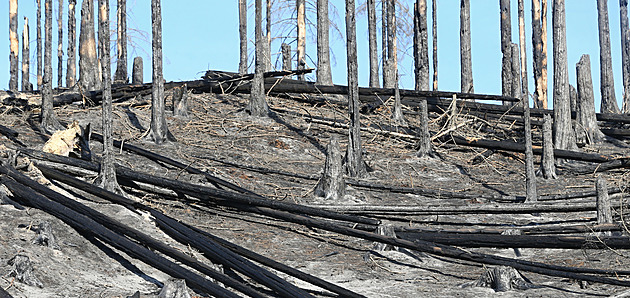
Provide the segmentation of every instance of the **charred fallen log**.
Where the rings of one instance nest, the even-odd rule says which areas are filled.
[[[508,230],[518,230],[523,235],[557,234],[595,233],[597,232],[612,231],[621,231],[622,227],[617,224],[575,225],[569,226],[562,224],[563,225],[551,226],[517,227],[510,226],[509,228],[460,228],[456,229],[430,228],[419,228],[397,227],[395,229],[396,233],[402,232],[409,233],[439,233],[462,234],[501,234]]]

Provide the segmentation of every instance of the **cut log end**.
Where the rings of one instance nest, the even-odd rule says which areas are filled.
[[[515,290],[525,290],[538,287],[522,276],[517,270],[512,267],[504,266],[498,266],[500,267],[489,268],[481,275],[477,281],[473,282],[472,286],[481,287],[489,287],[493,289],[497,292],[503,292]]]

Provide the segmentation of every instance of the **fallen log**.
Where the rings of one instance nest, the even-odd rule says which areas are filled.
[[[608,231],[622,231],[622,227],[617,224],[575,225],[569,226],[562,224],[563,225],[551,226],[517,227],[512,226],[504,228],[460,228],[456,229],[430,228],[423,227],[419,228],[395,227],[396,233],[402,232],[411,233],[441,233],[464,234],[501,234],[508,230],[516,230],[520,231],[522,235],[558,234],[594,233]]]
[[[2,125],[0,125],[0,133],[8,138],[14,138],[18,137],[19,133],[15,131],[14,130]]]

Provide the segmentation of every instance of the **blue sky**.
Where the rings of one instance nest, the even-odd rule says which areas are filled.
[[[167,81],[191,80],[199,78],[206,69],[237,71],[239,58],[238,23],[237,0],[206,0],[202,1],[162,1],[163,26],[164,76]],[[476,93],[501,94],[501,62],[498,0],[471,0],[471,24],[474,85]],[[590,54],[597,110],[599,110],[599,52],[596,1],[574,0],[566,3],[568,55],[570,82],[575,84],[575,65],[582,54]],[[438,4],[438,56],[439,90],[458,91],[460,87],[459,40],[459,0],[440,0]],[[151,79],[150,43],[151,35],[150,0],[128,0],[128,24],[135,47],[129,49],[129,67],[134,56],[142,56],[145,60],[144,81]],[[616,97],[620,106],[622,101],[621,62],[618,1],[609,1],[609,17]],[[357,27],[359,66],[359,84],[367,87],[369,76],[366,16],[360,13],[357,18]],[[333,57],[333,81],[338,84],[346,84],[345,37],[340,37],[331,29],[331,50]],[[18,32],[22,32],[24,15],[30,19],[31,53],[31,82],[35,83],[35,0],[19,0]],[[0,33],[0,89],[8,89],[9,49],[8,26],[4,25]],[[413,88],[413,59],[401,52],[402,58],[399,64],[402,88]],[[531,47],[531,1],[525,0],[528,57],[529,91],[533,90]],[[338,18],[331,14],[331,19],[338,24],[341,32],[345,34],[344,20],[345,0],[330,0],[330,5],[335,7],[338,12]],[[316,59],[315,32],[308,32],[307,50],[309,67],[314,67]],[[56,27],[57,4],[53,4],[55,20],[53,24],[53,72],[57,70],[56,43]],[[512,11],[513,41],[518,41],[516,0],[512,0]],[[0,24],[8,24],[8,1],[0,1]],[[552,45],[549,41],[549,94],[551,94],[553,69]],[[253,32],[253,9],[249,9],[249,33]],[[279,52],[280,38],[272,44],[272,53]],[[115,0],[110,0],[112,8],[110,14],[115,23]],[[551,42],[551,10],[548,15],[549,37]],[[80,0],[75,14],[80,17]],[[67,23],[67,11],[64,11],[64,27]],[[279,25],[274,25],[272,31],[280,30]],[[314,21],[315,15],[311,8],[310,16]],[[407,0],[408,5],[413,7],[413,0]],[[430,0],[429,5],[429,20],[431,19]],[[56,87],[56,72],[53,76]],[[250,40],[250,54],[253,46]],[[309,78],[315,80],[313,73]]]

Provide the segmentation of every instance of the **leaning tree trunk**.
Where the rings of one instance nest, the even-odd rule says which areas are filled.
[[[512,50],[511,45],[512,41],[511,30],[511,21],[510,0],[499,0],[500,8],[500,23],[501,41],[502,63],[502,72],[501,76],[502,84],[502,95],[507,96],[515,96],[512,92],[512,85],[513,81],[512,74],[513,73],[512,66]],[[508,105],[512,103],[508,101],[504,101],[503,104]]]
[[[432,1],[432,26],[433,48],[433,90],[436,91],[438,90],[438,62],[437,39],[437,1]]]
[[[267,117],[269,114],[269,108],[265,96],[263,72],[264,72],[264,61],[263,52],[264,42],[262,32],[262,4],[261,0],[256,0],[255,3],[255,72],[252,84],[249,103],[246,110],[250,115],[257,117]]]
[[[98,67],[94,28],[94,18],[93,5],[92,1],[84,0],[82,4],[81,15],[81,24],[79,42],[79,83],[83,91],[90,91],[100,89],[100,80],[98,77]]]
[[[387,61],[384,65],[384,71],[383,86],[385,88],[394,88],[398,82],[397,74],[398,76],[397,67],[397,36],[395,4],[395,0],[386,0],[386,16],[387,38]]]
[[[76,52],[75,48],[76,44],[76,25],[75,14],[76,0],[69,0],[68,7],[68,41],[67,56],[66,85],[69,89],[70,88],[74,87],[76,83]]]
[[[117,3],[117,67],[115,72],[114,81],[116,83],[128,83],[127,49],[127,28],[126,21],[127,17],[126,12],[126,0],[118,0]]]
[[[109,191],[121,194],[123,192],[117,182],[116,177],[114,159],[114,151],[112,133],[112,111],[111,68],[110,63],[102,63],[102,80],[103,84],[102,95],[102,115],[103,137],[103,155],[99,175],[97,179],[97,184],[101,187]],[[99,0],[99,27],[99,55],[103,61],[110,61],[109,17],[109,0]]]
[[[554,144],[556,149],[570,149],[574,147],[574,143],[572,139],[572,131],[570,107],[567,54],[566,37],[565,5],[563,0],[553,0],[553,49],[554,71],[553,101],[554,119],[553,131],[554,133]]]
[[[305,9],[305,0],[296,0],[297,14],[297,70],[304,70],[306,66],[306,62],[305,58],[306,52],[305,53],[306,41],[306,32]],[[298,76],[299,80],[305,80],[304,73]]]
[[[19,67],[18,63],[19,59],[19,43],[17,29],[18,19],[17,21],[18,13],[18,0],[9,0],[9,25],[10,51],[10,71],[9,90],[16,92],[18,91],[18,87]]]
[[[22,37],[22,79],[21,83],[22,91],[32,91],[32,86],[29,79],[30,61],[29,31],[28,18],[24,16],[24,27]]]
[[[428,48],[427,10],[427,4],[426,0],[417,0],[414,6],[414,48],[415,70],[415,89],[418,90],[429,91],[429,82],[430,80],[429,75],[430,71],[429,67]]]
[[[471,47],[470,15],[470,0],[461,0],[460,7],[460,48],[461,70],[461,93],[474,93],[472,68]]]
[[[346,157],[346,166],[349,177],[361,177],[365,176],[367,172],[362,156],[362,149],[360,132],[359,95],[358,81],[357,58],[356,26],[355,11],[355,0],[346,0],[346,25],[347,47],[348,90],[348,106],[350,123],[349,130],[349,139]]]
[[[623,83],[624,87],[623,96],[623,113],[630,113],[630,30],[628,16],[628,0],[619,0],[620,12],[620,20],[621,42],[622,61]]]
[[[58,121],[53,108],[52,85],[52,8],[52,0],[45,0],[45,44],[44,63],[45,67],[43,76],[42,99],[42,104],[40,117],[41,119],[41,125],[43,130],[49,133],[62,128],[61,124]]]
[[[601,102],[600,113],[620,113],[616,100],[614,89],[614,79],[612,69],[612,62],[610,44],[610,35],[607,4],[608,0],[597,0],[598,20],[600,54],[600,58]]]
[[[63,0],[58,0],[58,17],[57,21],[58,29],[58,39],[57,56],[58,60],[57,79],[57,83],[58,87],[62,87],[63,81]]]
[[[161,5],[161,0],[151,0],[152,20],[152,83],[152,96],[151,119],[149,138],[157,144],[161,144],[169,140],[175,140],[169,134],[165,114],[165,101],[164,90],[163,69],[162,46],[162,28]]]
[[[380,85],[379,80],[378,49],[376,29],[376,9],[375,0],[367,0],[368,27],[369,51],[370,71],[369,86],[377,89]]]
[[[239,34],[240,44],[239,49],[240,49],[239,72],[241,74],[247,74],[248,63],[247,42],[247,5],[246,0],[239,0]]]
[[[41,90],[43,85],[43,81],[42,70],[43,66],[42,59],[42,47],[41,24],[41,0],[37,0],[36,24],[37,30],[36,35],[37,66],[36,65],[37,79],[37,90]]]
[[[586,143],[593,144],[601,142],[603,135],[599,128],[597,123],[594,102],[594,96],[591,72],[590,55],[584,54],[576,65],[577,81],[577,91],[578,95],[576,107],[576,122],[580,126],[575,129],[583,130],[586,136]]]
[[[329,29],[330,23],[328,15],[328,0],[317,0],[317,55],[318,57],[316,75],[316,83],[322,85],[332,85],[332,79],[329,48]]]

